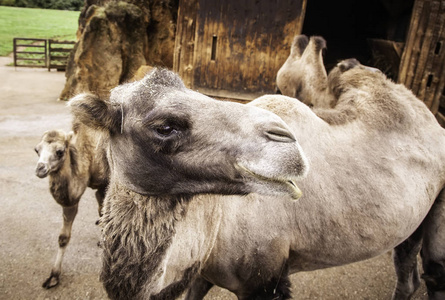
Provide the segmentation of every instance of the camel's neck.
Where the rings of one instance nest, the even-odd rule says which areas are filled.
[[[335,106],[337,101],[336,97],[331,93],[327,87],[322,90],[318,91],[314,91],[310,94],[311,102],[314,108],[320,108],[327,109],[331,108]]]
[[[161,290],[156,286],[160,281],[164,271],[163,262],[176,231],[175,224],[184,217],[187,200],[179,197],[175,198],[162,198],[143,196],[115,183],[111,183],[109,188],[101,222],[103,227],[104,243],[104,251],[103,266],[101,277],[110,299],[139,299],[144,297],[147,290],[160,292]],[[163,292],[171,296],[175,295],[175,286],[171,286],[171,291],[162,288]],[[196,266],[188,272],[195,273]],[[181,288],[181,284],[176,284]]]
[[[75,204],[74,202],[78,201],[77,197],[77,193],[73,193],[70,188],[70,184],[71,186],[77,178],[78,169],[77,152],[76,148],[70,146],[67,150],[67,154],[62,166],[56,171],[49,174],[50,191],[53,196],[58,203],[64,206],[71,206]]]

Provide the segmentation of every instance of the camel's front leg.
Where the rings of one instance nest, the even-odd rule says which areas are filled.
[[[61,271],[62,260],[66,249],[68,244],[70,240],[72,225],[78,210],[78,204],[75,205],[70,207],[63,207],[63,226],[59,235],[59,241],[58,239],[59,246],[55,263],[51,271],[49,278],[43,283],[42,287],[49,289],[59,284],[59,278]]]
[[[193,281],[193,282],[190,286],[186,295],[185,300],[196,300],[203,299],[204,297],[213,286],[214,285],[203,278],[199,276]]]
[[[98,205],[98,212],[100,218],[102,215],[102,209],[105,196],[106,186],[105,187],[101,187],[97,190],[95,194]]]

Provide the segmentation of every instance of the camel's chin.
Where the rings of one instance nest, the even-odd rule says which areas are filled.
[[[42,179],[46,177],[47,177],[49,172],[36,172],[36,176]]]

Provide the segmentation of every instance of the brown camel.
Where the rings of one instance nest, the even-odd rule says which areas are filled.
[[[111,181],[101,221],[104,235],[104,260],[101,278],[111,299],[175,299],[190,286],[186,299],[201,299],[214,284],[230,290],[240,299],[290,299],[288,274],[347,264],[376,256],[394,248],[394,260],[398,279],[393,299],[408,299],[419,285],[416,257],[421,247],[427,286],[432,299],[440,299],[445,285],[444,215],[445,195],[442,191],[445,184],[445,133],[425,105],[403,86],[394,84],[381,74],[349,61],[339,64],[331,73],[329,85],[339,94],[335,114],[344,115],[346,110],[351,117],[332,117],[332,124],[321,119],[307,106],[296,99],[278,95],[264,96],[247,105],[218,102],[186,89],[177,77],[166,71],[155,71],[139,82],[119,87],[112,92],[111,104],[87,95],[77,96],[71,103],[74,115],[87,125],[105,132],[108,136],[108,150],[111,169]],[[291,201],[296,194],[293,182],[297,177],[304,193],[298,201]],[[295,139],[305,148],[310,167],[306,179],[306,162]]]
[[[62,205],[63,213],[63,224],[58,241],[59,246],[56,259],[50,275],[45,281],[42,286],[45,288],[50,288],[56,286],[59,282],[63,257],[71,237],[71,231],[72,225],[78,210],[78,203],[86,188],[97,189],[96,196],[99,207],[99,215],[100,215],[106,188],[108,184],[109,169],[104,147],[100,142],[99,135],[88,128],[81,124],[74,124],[75,133],[66,133],[61,130],[52,130],[44,133],[39,144],[35,148],[39,158],[36,168],[36,175],[40,178],[49,177],[49,185],[51,194],[58,204]]]

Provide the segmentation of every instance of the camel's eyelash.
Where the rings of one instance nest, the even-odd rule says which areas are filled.
[[[144,125],[145,126],[155,128],[163,125],[167,125],[173,127],[177,129],[187,129],[190,127],[189,123],[186,118],[181,116],[170,114],[157,115],[155,114],[149,114],[147,117],[142,120],[140,120]]]

